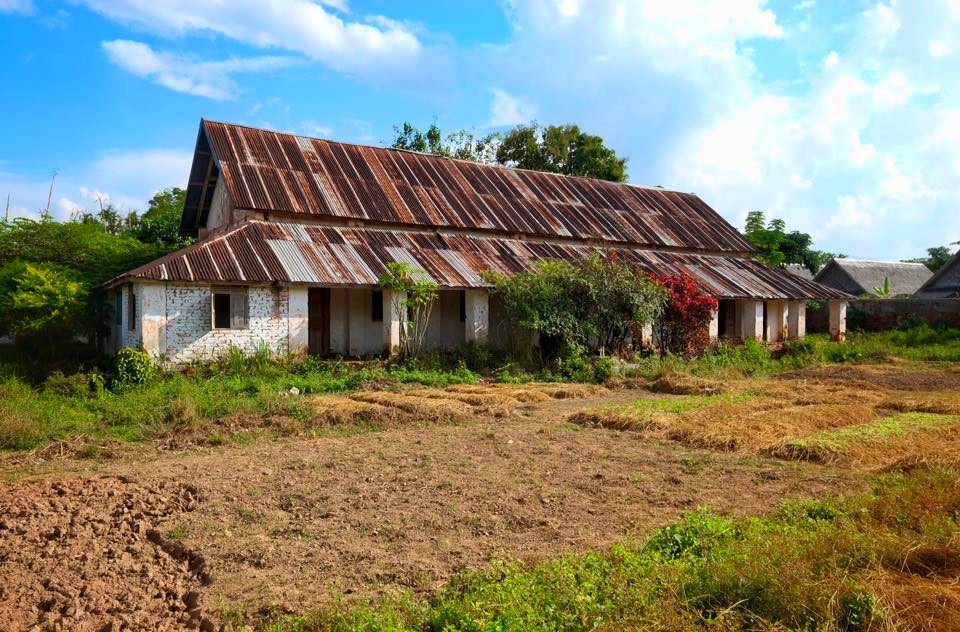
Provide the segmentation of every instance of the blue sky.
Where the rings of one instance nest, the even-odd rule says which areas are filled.
[[[789,0],[782,2],[755,0],[505,0],[501,1],[223,0],[0,0],[0,70],[4,97],[0,102],[0,198],[10,194],[12,214],[34,216],[45,206],[51,174],[58,173],[51,208],[62,219],[105,198],[124,208],[141,208],[157,188],[185,185],[199,118],[204,117],[377,145],[404,119],[425,127],[435,118],[443,129],[505,130],[520,122],[578,123],[627,156],[630,181],[696,192],[738,227],[749,210],[760,209],[814,235],[818,247],[864,258],[907,258],[960,239],[960,0]]]

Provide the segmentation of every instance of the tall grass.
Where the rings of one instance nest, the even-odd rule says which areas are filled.
[[[462,367],[449,370],[438,368],[387,367],[373,363],[357,367],[334,361],[276,359],[262,352],[248,356],[232,352],[219,362],[208,366],[197,365],[182,373],[173,372],[161,374],[142,386],[111,389],[96,386],[100,374],[54,375],[35,388],[6,370],[0,372],[0,450],[28,450],[51,441],[81,435],[100,440],[142,441],[184,427],[194,427],[230,417],[283,415],[306,421],[310,410],[300,395],[341,392],[359,389],[367,384],[385,385],[411,383],[440,387],[456,383],[472,383],[480,379],[478,375]]]
[[[403,595],[376,602],[351,601],[308,615],[280,617],[260,624],[260,629],[278,631],[378,630],[432,630],[465,631],[641,629],[701,630],[770,629],[847,631],[903,627],[910,616],[928,616],[922,611],[898,613],[884,597],[885,586],[879,579],[881,571],[931,574],[931,565],[949,569],[960,563],[960,543],[955,536],[960,525],[960,474],[949,470],[923,470],[879,477],[868,492],[845,498],[783,504],[771,517],[733,520],[702,509],[686,514],[680,522],[662,529],[643,542],[627,542],[605,551],[569,556],[528,567],[514,563],[497,563],[484,570],[460,575],[429,601]]]

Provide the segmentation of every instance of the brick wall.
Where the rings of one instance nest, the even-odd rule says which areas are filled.
[[[885,331],[918,322],[925,322],[933,326],[942,325],[960,327],[960,299],[918,299],[894,299],[856,300],[848,302],[847,315],[847,331]],[[807,323],[808,331],[817,332],[827,331],[828,325],[827,307],[825,303],[821,309],[808,312]]]
[[[288,292],[286,288],[252,287],[248,289],[249,313],[247,329],[213,329],[211,322],[211,292],[209,287],[169,284],[166,288],[166,328],[164,356],[169,363],[183,364],[198,360],[209,360],[220,356],[233,346],[252,353],[263,345],[278,354],[286,354],[288,350]]]

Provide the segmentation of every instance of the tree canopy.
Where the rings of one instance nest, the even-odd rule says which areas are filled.
[[[928,256],[924,257],[905,260],[905,262],[912,263],[924,263],[933,273],[938,271],[954,256],[954,251],[946,246],[929,247],[926,251]],[[950,245],[958,245],[960,242],[955,242]]]
[[[782,219],[776,218],[767,221],[763,211],[752,211],[747,214],[744,235],[756,250],[754,258],[770,266],[778,267],[788,264],[800,264],[815,274],[832,258],[843,258],[844,255],[817,250],[812,247],[812,238],[809,234],[798,231],[786,232],[786,225]]]
[[[535,122],[528,125],[520,125],[505,134],[493,133],[481,136],[467,130],[461,130],[445,136],[434,122],[425,132],[407,122],[394,128],[395,135],[391,144],[394,148],[410,150],[485,163],[493,163],[527,169],[569,175],[584,176],[618,182],[626,181],[626,158],[622,158],[606,145],[600,136],[585,133],[576,125],[554,125],[542,126]]]

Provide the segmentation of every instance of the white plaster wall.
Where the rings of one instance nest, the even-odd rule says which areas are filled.
[[[460,320],[460,314],[459,291],[451,290],[440,290],[438,299],[433,306],[426,334],[425,347],[429,349],[454,349],[464,344],[465,340],[465,323]]]
[[[166,360],[174,365],[214,359],[225,353],[230,346],[238,347],[250,353],[265,345],[278,355],[288,353],[289,329],[287,315],[289,311],[289,293],[286,288],[252,287],[248,288],[248,328],[243,330],[233,329],[213,329],[211,321],[210,297],[211,293],[210,287],[194,286],[182,284],[168,284],[166,288]]]
[[[120,333],[121,347],[141,347],[141,335],[140,318],[142,314],[141,308],[141,302],[139,298],[138,284],[128,284],[123,286],[122,290],[123,296],[122,308],[123,312]],[[137,312],[136,317],[131,326],[129,318],[130,314],[130,300],[136,301]]]
[[[309,300],[307,287],[293,287],[288,289],[288,353],[300,355],[307,353],[309,348],[308,314]]]
[[[349,291],[351,297],[350,308],[350,354],[357,356],[380,354],[384,351],[383,322],[372,320],[372,289],[353,289]],[[388,315],[388,308],[385,302],[384,307],[384,315]]]

